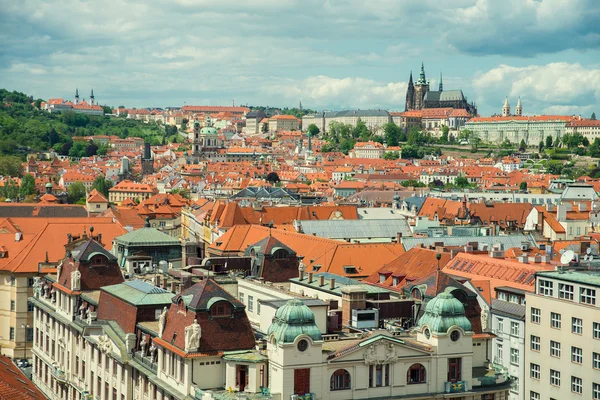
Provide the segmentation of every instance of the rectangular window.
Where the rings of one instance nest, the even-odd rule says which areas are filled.
[[[28,287],[33,287],[34,283],[34,278],[28,278]]]
[[[9,340],[14,341],[15,339],[15,329],[14,327],[10,327],[9,334]]]
[[[537,308],[533,308],[532,306],[531,311],[531,322],[536,324],[540,324],[541,320],[541,310]]]
[[[550,342],[550,354],[551,356],[560,358],[561,354],[561,345],[559,342],[551,341]]]
[[[249,312],[253,312],[253,296],[248,296],[248,310]]]
[[[561,327],[561,314],[551,312],[551,327],[556,329],[560,329]]]
[[[571,379],[571,388],[572,392],[580,394],[582,393],[582,389],[583,385],[582,383],[582,379],[574,376],[572,376]]]
[[[540,294],[546,296],[553,296],[553,282],[551,281],[546,280],[542,279],[539,279],[538,284],[538,294]]]
[[[540,400],[540,394],[536,392],[532,391],[530,391],[530,400]]]
[[[583,330],[583,323],[582,319],[574,317],[572,319],[572,333],[578,334],[581,335]]]
[[[540,378],[540,366],[536,364],[531,363],[530,366],[530,376],[532,379],[536,379],[539,380]]]
[[[593,358],[592,356],[593,362],[593,368],[596,369],[600,369],[600,353],[593,352]]]
[[[33,312],[34,310],[34,306],[32,302],[28,301],[28,312]]]
[[[560,371],[552,370],[551,368],[550,373],[550,384],[554,386],[560,386]]]
[[[16,304],[14,300],[11,300],[10,303],[10,311],[13,312],[16,310]]]
[[[596,339],[600,339],[600,323],[594,322],[593,323],[593,338]]]
[[[572,346],[572,362],[578,364],[582,364],[583,360],[582,351],[582,349],[574,346]]]
[[[259,301],[257,301],[257,315],[260,315],[261,310],[261,306]]]
[[[519,324],[520,323],[511,321],[511,335],[515,336],[519,336],[520,332],[520,329]]]
[[[595,291],[594,289],[584,288],[580,288],[580,302],[586,304],[595,305]]]
[[[573,285],[559,283],[559,298],[568,300],[573,301],[574,297],[574,290]]]
[[[239,299],[241,303],[244,303],[244,293],[240,292],[239,293]]]
[[[497,344],[496,355],[498,365],[503,363],[503,345],[499,343]]]
[[[593,400],[600,400],[600,384],[594,383],[592,385],[592,390]]]
[[[530,347],[532,351],[536,351],[539,352],[541,348],[541,342],[540,337],[533,335],[531,335],[530,338]]]
[[[503,332],[503,319],[499,318],[498,317],[497,324],[497,328],[499,332]]]
[[[511,364],[518,365],[519,363],[519,353],[518,349],[512,348],[510,349],[511,355],[510,360]]]

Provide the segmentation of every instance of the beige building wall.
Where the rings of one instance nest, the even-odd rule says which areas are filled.
[[[31,358],[31,351],[32,341],[27,341],[27,349],[25,349],[27,327],[22,328],[22,325],[28,325],[33,332],[33,323],[32,312],[28,311],[29,304],[28,298],[32,293],[33,278],[37,275],[33,274],[19,274],[13,275],[6,271],[0,271],[0,353],[13,358]]]

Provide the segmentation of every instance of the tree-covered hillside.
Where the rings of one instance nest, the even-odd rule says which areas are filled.
[[[39,150],[47,150],[52,147],[60,154],[68,155],[73,145],[73,136],[114,135],[124,138],[133,136],[145,138],[153,145],[163,144],[167,140],[172,141],[177,139],[177,133],[173,134],[172,129],[169,130],[170,137],[165,137],[165,127],[152,123],[146,123],[129,119],[104,116],[90,116],[69,111],[55,114],[40,110],[32,105],[41,103],[41,99],[35,100],[25,94],[16,91],[10,92],[4,89],[0,89],[0,155],[22,155]]]

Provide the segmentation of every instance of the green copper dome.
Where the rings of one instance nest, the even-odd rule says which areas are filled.
[[[472,327],[470,321],[466,318],[463,304],[450,293],[446,291],[439,294],[433,299],[428,302],[426,308],[424,315],[420,319],[418,323],[419,327],[427,326],[433,333],[447,333],[450,327],[457,326],[466,331],[471,331]]]
[[[211,126],[205,126],[207,127],[203,127],[200,131],[201,134],[208,135],[217,135],[218,133],[217,129]]]
[[[293,343],[298,336],[302,335],[306,335],[315,341],[322,340],[322,336],[315,322],[315,317],[313,312],[301,300],[293,299],[278,309],[268,330],[268,336],[273,335],[278,343]]]

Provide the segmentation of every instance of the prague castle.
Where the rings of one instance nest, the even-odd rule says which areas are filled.
[[[438,91],[431,91],[429,82],[426,78],[423,63],[422,65],[418,81],[414,84],[411,71],[406,96],[405,111],[418,110],[429,108],[444,108],[465,109],[470,115],[475,116],[478,114],[474,103],[469,103],[461,90],[450,90],[444,91],[442,77],[440,73],[440,78]]]

